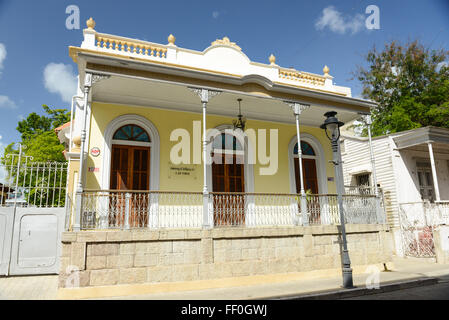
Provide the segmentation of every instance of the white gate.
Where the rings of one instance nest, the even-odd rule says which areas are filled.
[[[434,231],[437,226],[445,224],[449,224],[449,205],[442,203],[417,202],[413,203],[403,203],[399,205],[399,216],[401,228],[401,232],[404,254],[407,256],[428,258],[435,257]]]
[[[6,276],[11,275],[58,274],[61,248],[61,233],[65,229],[66,219],[66,205],[67,163],[47,162],[32,162],[33,158],[18,154],[10,154],[1,159],[0,172],[0,275]]]

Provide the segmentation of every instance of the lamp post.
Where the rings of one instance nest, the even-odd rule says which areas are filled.
[[[325,130],[326,135],[331,142],[333,154],[333,162],[335,169],[335,175],[337,191],[337,196],[340,214],[341,227],[343,246],[342,256],[343,270],[343,288],[353,288],[353,281],[351,265],[347,247],[344,212],[343,207],[343,201],[342,197],[343,191],[343,180],[341,168],[341,164],[342,164],[339,146],[340,131],[340,127],[345,124],[336,118],[337,112],[332,111],[325,114],[326,119],[320,128]]]

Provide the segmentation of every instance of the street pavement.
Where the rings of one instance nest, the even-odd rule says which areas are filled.
[[[317,292],[342,290],[341,285],[342,281],[341,277],[325,278],[302,280],[225,288],[191,291],[177,291],[131,296],[107,298],[113,299],[158,300],[237,300],[260,299],[277,299],[288,296],[295,296],[308,295]],[[56,299],[57,293],[58,275],[50,276],[37,276],[0,278],[0,300],[49,300]],[[449,281],[449,265],[443,265],[425,260],[394,258],[394,270],[379,273],[380,288],[388,283],[395,282],[406,282],[412,279],[426,279],[437,278],[442,282]],[[416,297],[441,297],[449,287],[446,282],[435,285],[411,289],[399,290],[404,293],[396,292],[398,299],[406,299]],[[375,286],[372,269],[366,274],[359,274],[354,276],[354,284],[361,289],[365,289],[367,284]],[[390,295],[395,296],[393,292],[374,295],[366,295],[362,299],[384,298]],[[421,288],[423,293],[419,294]]]
[[[445,281],[441,281],[437,284],[401,290],[365,296],[356,297],[344,299],[341,300],[449,300],[449,280]]]

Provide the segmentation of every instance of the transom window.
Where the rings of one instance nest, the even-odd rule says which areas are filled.
[[[301,141],[301,143],[302,155],[307,156],[316,156],[314,149],[308,143],[304,141]],[[297,142],[294,148],[294,155],[298,155],[298,144]]]
[[[243,148],[241,144],[237,139],[236,137],[228,134],[222,133],[222,134],[214,138],[213,143],[213,147],[214,151],[224,150],[229,151],[243,151]]]
[[[151,142],[151,141],[148,134],[145,130],[140,127],[136,125],[125,125],[117,130],[113,136],[113,140],[129,141],[146,142]]]

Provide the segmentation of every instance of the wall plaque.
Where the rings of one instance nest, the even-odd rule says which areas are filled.
[[[171,179],[187,178],[192,179],[197,179],[197,175],[198,167],[199,166],[190,164],[191,165],[182,164],[176,165],[170,162],[169,161],[168,170],[168,178]]]

